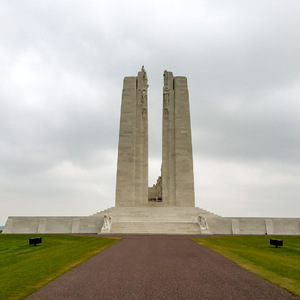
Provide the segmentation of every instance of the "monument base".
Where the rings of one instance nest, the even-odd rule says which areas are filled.
[[[8,218],[2,234],[53,234],[57,233],[64,234],[86,233],[105,234],[186,234],[190,235],[231,234],[280,235],[300,235],[300,218],[266,218],[222,217],[202,209],[193,207],[113,207],[87,217],[16,217],[12,216]],[[109,220],[109,225],[105,224],[104,219]]]
[[[105,215],[105,214],[111,217],[112,222],[111,224],[110,233],[131,234],[201,234],[198,220],[199,214],[206,218],[220,218],[219,216],[199,208],[191,207],[114,207],[98,213],[93,216]],[[104,233],[102,230],[100,234]]]
[[[227,217],[222,217],[200,208],[190,207],[114,207],[98,213],[93,216],[100,216],[105,214],[111,217],[112,222],[109,233],[114,234],[200,234],[204,235],[217,234],[242,234],[273,235],[300,235],[300,218],[267,218],[239,217],[235,218]],[[105,232],[100,231],[101,234]]]

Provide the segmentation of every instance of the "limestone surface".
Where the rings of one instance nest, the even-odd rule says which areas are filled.
[[[147,95],[148,83],[146,71],[143,66],[137,77],[125,77],[123,86],[120,123],[117,172],[116,195],[116,206],[138,206],[145,205],[148,200],[148,128]]]
[[[164,78],[163,105],[163,125],[162,148],[162,200],[165,206],[186,207],[195,207],[194,190],[193,160],[192,153],[191,123],[190,118],[189,95],[188,97],[187,79],[184,77],[173,77],[172,72],[164,71]]]

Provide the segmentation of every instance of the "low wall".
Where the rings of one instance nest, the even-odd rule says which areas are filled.
[[[28,233],[32,234],[53,233],[100,233],[103,223],[103,213],[96,216],[82,217],[9,217],[4,227],[3,234],[23,234]],[[207,221],[209,228],[210,234],[228,234],[279,235],[300,235],[300,218],[246,218],[238,217],[234,218],[216,217],[207,217]],[[161,226],[166,227],[159,218],[154,218],[150,220],[147,217],[143,222],[145,230],[141,232],[141,227],[137,233],[142,233],[146,234],[157,233],[152,229]],[[175,225],[164,229],[164,234],[174,234]],[[120,216],[113,216],[112,221],[112,229],[119,222]],[[174,223],[178,222],[179,226],[182,222],[182,216],[178,214],[178,219],[173,220]],[[191,222],[195,224],[198,229],[198,224],[195,216],[191,215]],[[134,215],[125,222],[130,223],[136,221]],[[187,229],[186,233],[184,231],[180,234],[191,234],[191,232]],[[120,233],[117,229],[114,233]],[[142,222],[139,217],[138,222]],[[142,223],[137,223],[138,227]],[[194,234],[200,234],[200,227],[199,232]],[[131,229],[130,233],[134,233]],[[185,215],[185,222],[187,222]],[[123,231],[122,233],[127,233]]]
[[[223,218],[208,218],[208,222],[211,233],[216,234],[255,234],[260,235],[264,234],[281,235],[300,235],[300,218],[244,218],[240,217],[232,218]]]
[[[53,233],[99,233],[102,227],[103,223],[103,216],[91,217],[78,217],[74,216],[70,217],[69,216],[55,217],[26,217],[10,216],[6,222],[4,229],[2,233],[5,234],[24,234],[28,233],[32,234]]]

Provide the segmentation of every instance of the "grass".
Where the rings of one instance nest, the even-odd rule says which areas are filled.
[[[38,244],[37,246],[29,245],[29,239],[35,235],[4,235],[0,234],[0,268],[1,272],[0,279],[0,299],[22,299],[62,274],[108,247],[120,240],[116,238],[93,237],[83,236],[61,235],[41,235],[42,239],[42,244]]]
[[[246,269],[283,288],[296,295],[300,296],[300,236],[224,236],[222,237],[193,238],[194,241],[221,254]],[[283,247],[277,248],[269,245],[271,238],[283,239]]]

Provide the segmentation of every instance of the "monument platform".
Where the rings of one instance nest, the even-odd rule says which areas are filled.
[[[93,215],[94,217],[107,215],[111,217],[110,233],[122,233],[127,234],[131,233],[140,234],[200,234],[201,232],[198,220],[200,214],[206,218],[220,218],[220,216],[200,208],[190,207],[113,207]],[[209,233],[208,230],[202,230],[202,234]]]
[[[252,234],[263,235],[267,234],[290,235],[300,235],[300,218],[281,218],[229,217],[223,217],[200,208],[194,207],[113,207],[94,214],[93,217],[109,217],[110,223],[107,228],[102,229],[100,233],[127,234]]]
[[[300,235],[300,218],[290,218],[222,217],[200,208],[194,207],[113,207],[90,216],[58,217],[40,216],[30,217],[10,216],[7,221],[2,234],[53,234],[57,233],[64,234],[92,233],[99,234],[188,234],[227,234],[286,235]]]

